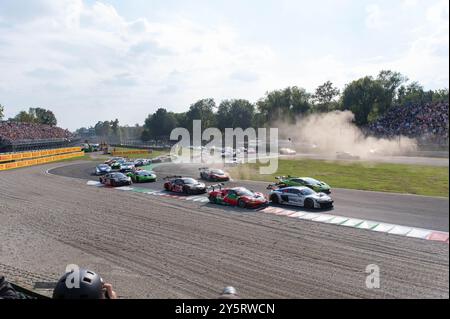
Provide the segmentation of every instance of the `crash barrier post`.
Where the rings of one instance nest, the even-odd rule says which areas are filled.
[[[24,152],[14,153],[10,153],[0,154],[0,171],[5,170],[42,164],[72,158],[80,157],[84,155],[84,152],[80,150],[80,147],[69,147],[65,148],[44,150]]]

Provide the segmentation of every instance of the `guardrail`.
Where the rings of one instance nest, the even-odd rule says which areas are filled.
[[[65,148],[45,150],[33,151],[28,152],[10,153],[0,154],[0,171],[5,170],[36,165],[67,159],[72,158],[80,157],[84,155],[84,151],[81,151],[80,147],[71,147],[69,148]]]

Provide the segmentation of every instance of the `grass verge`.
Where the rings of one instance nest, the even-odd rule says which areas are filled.
[[[260,175],[258,170],[259,164],[248,164],[236,167],[231,170],[232,177],[241,179],[274,182],[276,176],[282,175],[303,176],[307,176],[322,180],[333,187],[374,191],[415,194],[419,195],[449,197],[449,168],[417,165],[359,162],[334,162],[319,160],[288,160],[280,159],[277,173],[270,175]]]

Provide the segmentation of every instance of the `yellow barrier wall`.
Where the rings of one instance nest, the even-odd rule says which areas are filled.
[[[124,156],[128,155],[143,154],[149,154],[152,152],[148,150],[134,150],[132,151],[113,151],[112,154],[114,156]]]
[[[53,162],[65,159],[79,157],[84,156],[84,152],[79,150],[81,149],[77,147],[78,151],[76,152],[60,154],[52,156],[38,158],[34,159],[27,160],[23,160],[7,163],[3,163],[5,164],[0,163],[0,171],[5,170],[13,169],[15,168],[24,167]]]
[[[80,152],[82,148],[78,147],[69,147],[67,148],[63,148],[44,150],[32,151],[24,152],[10,153],[0,154],[0,163],[5,162],[16,160],[31,159],[45,156],[62,154],[67,153]]]

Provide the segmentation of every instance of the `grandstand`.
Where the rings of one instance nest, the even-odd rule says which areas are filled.
[[[384,137],[392,137],[401,135],[419,139],[419,144],[438,145],[448,147],[449,135],[449,102],[435,102],[424,104],[412,104],[395,106],[389,110],[386,114],[368,127],[368,131],[375,136]]]
[[[0,121],[0,152],[11,152],[32,150],[39,149],[45,149],[65,147],[69,146],[77,142],[69,131],[58,127],[56,127],[34,123],[25,123],[10,121]]]

